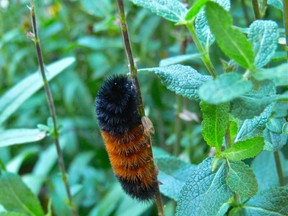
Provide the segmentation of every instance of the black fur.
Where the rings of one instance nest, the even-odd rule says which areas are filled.
[[[156,195],[157,191],[157,180],[155,180],[152,184],[147,187],[144,186],[141,180],[137,178],[135,181],[128,180],[120,177],[118,176],[116,176],[118,179],[123,189],[126,193],[132,197],[142,201],[150,201],[154,199]]]
[[[113,135],[120,135],[128,131],[141,123],[141,118],[138,111],[137,106],[137,100],[136,93],[132,85],[132,81],[128,76],[124,75],[117,75],[119,76],[114,76],[108,79],[99,90],[96,100],[96,111],[100,128],[105,131],[110,133]]]

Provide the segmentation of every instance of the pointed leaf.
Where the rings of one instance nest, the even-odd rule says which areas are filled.
[[[149,0],[151,1],[143,0],[129,0],[131,1],[135,4],[143,7],[164,18],[173,22],[177,22],[184,21],[186,16],[187,10],[181,2],[177,0]]]
[[[265,80],[272,80],[275,84],[277,86],[287,86],[288,80],[287,75],[288,67],[288,63],[284,63],[276,67],[268,69],[263,69],[254,73],[253,72],[253,77],[258,80],[260,81]]]
[[[278,39],[278,27],[276,22],[272,21],[268,21],[256,20],[250,25],[249,30],[248,37],[249,41],[251,41],[253,45],[253,50],[255,54],[255,65],[258,69],[266,65],[274,55],[275,51],[277,47]]]
[[[238,142],[232,145],[233,146],[229,148],[222,152],[222,156],[223,156],[230,160],[234,161],[238,161],[254,157],[260,153],[263,149],[264,145],[264,139],[261,137],[254,137],[254,138],[243,141]]]
[[[204,139],[207,143],[209,145],[212,147],[214,146],[218,150],[220,150],[227,128],[229,119],[229,103],[217,105],[210,105],[204,102],[200,103],[202,113],[203,115],[202,128],[202,132]]]
[[[8,129],[10,130],[1,131],[0,134],[0,147],[3,147],[18,144],[22,144],[27,143],[40,141],[46,137],[46,132],[42,131],[38,129]]]
[[[249,198],[253,196],[257,193],[258,187],[256,177],[253,171],[248,165],[241,161],[237,162],[232,161],[228,163],[229,165],[229,170],[226,179],[227,183],[231,190],[238,194],[241,198],[245,199]]]
[[[180,193],[181,190],[185,183],[185,182],[195,168],[195,166],[187,163],[175,157],[168,156],[164,156],[162,157],[157,157],[156,156],[155,161],[159,170],[158,179],[161,183],[160,186],[160,190],[164,195],[169,197],[177,201],[179,197]]]
[[[38,71],[37,71],[18,83],[4,94],[0,99],[0,111],[1,109],[0,118],[0,125],[10,117],[22,104],[42,87],[43,87],[43,82],[40,75]],[[58,61],[51,64],[46,67],[47,74],[47,80],[49,81],[59,74],[63,71],[75,61],[75,58],[69,57]]]
[[[211,76],[203,75],[199,73],[191,67],[187,66],[179,65],[173,65],[169,66],[154,68],[149,68],[137,70],[140,72],[141,71],[149,71],[153,72],[160,77],[161,80],[164,85],[170,90],[174,92],[179,95],[186,97],[190,99],[198,99],[198,90],[201,85],[207,81],[212,79],[212,77]]]
[[[186,21],[191,22],[192,20],[192,23],[194,19],[205,4],[209,1],[211,0],[199,0],[195,2],[192,6],[187,13],[186,17],[185,18]]]
[[[284,186],[286,187],[278,187],[263,191],[262,191],[255,196],[250,199],[243,207],[245,211],[245,215],[247,216],[264,215],[279,216],[283,216],[287,215],[288,209],[288,186]]]
[[[23,182],[19,176],[11,173],[3,172],[0,176],[0,202],[2,206],[4,206],[5,209],[9,211],[14,211],[27,214],[27,215],[34,216],[43,216],[44,214],[39,201],[37,198],[28,188]]]
[[[274,104],[275,103],[272,103],[264,109],[264,110],[260,115],[255,117],[251,119],[247,119],[240,125],[238,129],[238,133],[235,139],[235,143],[236,142],[243,140],[248,139],[255,136],[261,136],[263,135],[263,131],[268,120],[271,115]]]
[[[196,18],[195,23],[195,29],[198,37],[203,46],[211,45],[215,40],[215,38],[210,29],[208,25],[208,22],[205,14],[205,10],[203,9],[201,9]],[[231,0],[212,0],[220,5],[226,10],[229,11],[231,6],[230,1]]]
[[[233,59],[240,65],[245,68],[252,70],[254,69],[254,64],[253,66],[254,58],[254,54],[250,43],[245,36],[240,30],[233,27],[232,24],[232,18],[230,14],[222,7],[218,4],[213,2],[208,2],[206,5],[206,15],[208,20],[209,26],[216,39],[217,43],[224,53],[229,57]]]
[[[199,95],[201,99],[208,103],[213,104],[218,104],[228,102],[243,95],[251,90],[253,86],[251,82],[252,81],[245,80],[240,74],[236,73],[227,73],[229,74],[224,74],[218,77],[217,78],[216,80],[212,80],[207,82],[200,87],[199,91]]]
[[[231,112],[233,116],[238,118],[242,120],[249,119],[250,119],[256,116],[259,116],[269,104],[273,101],[277,100],[278,98],[276,95],[276,89],[274,83],[270,81],[265,81],[260,83],[258,89],[253,89],[247,93],[232,102],[232,110]]]
[[[212,172],[212,164],[213,158],[207,158],[192,172],[190,177],[183,188],[179,199],[176,211],[176,216],[206,216],[217,215],[217,212],[221,210],[222,205],[234,194],[232,192],[226,184],[225,179],[227,169],[225,161],[221,161],[219,165],[218,169]]]

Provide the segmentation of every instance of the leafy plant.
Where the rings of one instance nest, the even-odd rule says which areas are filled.
[[[287,24],[288,13],[285,9],[286,1],[253,1],[251,5],[244,1],[212,0],[184,1],[172,0],[131,0],[125,3],[132,48],[139,70],[139,79],[145,111],[154,124],[155,131],[153,153],[158,170],[158,178],[165,205],[165,215],[187,216],[196,215],[206,216],[217,215],[288,215],[288,209],[288,150],[287,118],[288,114],[287,46],[284,39],[288,40],[288,28],[282,25],[283,16]],[[91,1],[85,0],[66,2],[48,0],[43,3],[38,0],[36,5],[40,36],[46,71],[60,125],[55,128],[49,114],[42,82],[39,71],[33,72],[38,67],[35,48],[24,35],[31,30],[29,12],[24,1],[0,3],[0,61],[0,216],[49,215],[72,215],[71,206],[65,192],[65,179],[69,178],[69,185],[74,202],[80,215],[157,215],[155,206],[150,203],[139,203],[125,195],[112,173],[93,110],[93,100],[103,79],[110,75],[127,72],[124,50],[117,24],[116,3],[111,0]],[[57,155],[53,139],[59,135],[59,146],[68,169],[65,175],[60,175],[57,166]],[[252,11],[257,19],[251,18]],[[27,35],[34,40],[33,35]]]

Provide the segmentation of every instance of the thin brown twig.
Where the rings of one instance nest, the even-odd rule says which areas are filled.
[[[280,156],[278,151],[275,151],[274,154],[274,158],[276,165],[277,173],[279,178],[279,182],[281,186],[284,186],[285,184],[285,179],[283,173],[283,171],[281,163]]]
[[[32,38],[35,44],[40,71],[43,83],[44,83],[44,87],[48,104],[53,124],[54,129],[53,134],[55,142],[55,146],[57,151],[58,159],[58,165],[62,175],[62,179],[65,186],[66,191],[69,202],[69,207],[71,211],[74,216],[78,216],[78,212],[73,202],[66,170],[64,161],[59,141],[59,134],[58,129],[56,112],[53,98],[50,87],[49,85],[46,77],[44,64],[42,52],[38,35],[38,30],[37,26],[35,10],[34,5],[34,0],[30,0],[30,7],[32,23],[33,31],[33,38]]]
[[[258,0],[252,0],[252,4],[254,12],[255,18],[257,19],[261,19],[261,17],[259,5]]]
[[[137,95],[138,107],[139,112],[141,116],[141,117],[145,116],[144,106],[143,105],[141,93],[138,80],[137,69],[134,59],[131,46],[128,30],[128,26],[126,20],[124,5],[122,0],[116,0],[117,5],[118,9],[120,22],[121,30],[122,37],[125,49],[129,64],[129,69]],[[162,203],[160,191],[159,186],[159,182],[156,189],[157,191],[155,202],[158,210],[158,215],[160,216],[164,216],[163,204]],[[153,160],[151,160],[151,167],[155,170],[157,170]],[[152,157],[153,159],[152,145],[150,145],[149,150]],[[150,144],[152,143],[150,137]]]

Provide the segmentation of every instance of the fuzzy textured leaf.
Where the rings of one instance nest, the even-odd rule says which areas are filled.
[[[238,194],[240,197],[245,199],[253,196],[257,193],[258,187],[256,177],[253,171],[248,165],[241,161],[237,162],[230,161],[229,164],[229,170],[226,179],[227,183],[231,190]]]
[[[143,0],[129,0],[132,2],[137,5],[145,8],[148,9],[154,13],[158,14],[157,15],[162,17],[173,22],[177,22],[184,21],[186,16],[187,10],[181,2],[177,0],[149,0],[151,1]]]
[[[228,149],[222,152],[222,155],[228,159],[234,161],[238,161],[254,157],[260,153],[263,149],[264,145],[264,139],[261,137],[253,137],[255,138],[248,139],[244,141],[237,142],[234,144]]]
[[[283,2],[280,0],[268,0],[267,4],[268,3],[270,5],[271,5],[276,8],[282,11],[283,11]]]
[[[0,134],[0,147],[10,146],[11,145],[27,143],[32,142],[36,142],[41,140],[45,138],[47,133],[38,129],[8,129],[10,130],[1,131]]]
[[[37,198],[28,188],[23,182],[19,176],[11,173],[3,172],[0,176],[0,203],[6,210],[10,211],[14,211],[26,214],[30,216],[44,216],[44,214],[39,201]]]
[[[209,80],[212,80],[212,77],[207,75],[203,75],[199,73],[194,69],[192,67],[180,65],[173,65],[169,66],[155,68],[151,68],[141,69],[138,71],[150,71],[154,73],[159,76],[163,84],[170,90],[174,92],[179,95],[186,97],[190,99],[199,99],[198,92],[199,87],[204,83]]]
[[[0,125],[10,117],[22,104],[42,87],[43,87],[43,82],[40,76],[38,70],[36,72],[24,79],[9,90],[0,98],[0,111],[1,109],[0,118]],[[49,81],[59,74],[72,64],[76,59],[72,57],[68,57],[51,64],[46,67],[47,74],[47,80]]]
[[[260,87],[258,89],[254,89],[243,95],[238,98],[231,103],[232,107],[231,113],[236,117],[242,120],[249,119],[250,119],[256,116],[259,116],[270,103],[278,98],[276,95],[276,89],[274,83],[270,81],[265,81],[260,83]]]
[[[255,54],[255,67],[260,68],[266,65],[270,60],[273,56],[277,47],[278,37],[278,27],[276,22],[272,21],[255,20],[249,27],[248,39],[253,45],[253,50]]]
[[[284,186],[286,187],[277,187],[262,191],[255,196],[250,199],[243,207],[245,211],[245,215],[250,216],[260,215],[279,216],[286,216],[288,212],[288,186]]]
[[[195,27],[196,33],[199,39],[203,46],[210,45],[215,41],[215,37],[214,36],[211,32],[210,28],[209,28],[207,19],[205,13],[205,9],[201,9],[197,16],[196,15],[195,23]],[[231,0],[212,0],[222,6],[225,10],[229,11],[231,6],[230,1]]]
[[[241,125],[242,126],[239,126],[237,135],[235,139],[235,142],[251,138],[251,137],[256,136],[263,135],[263,131],[268,120],[271,114],[273,109],[274,103],[272,103],[264,109],[264,110],[261,114],[261,115],[254,117],[255,118],[245,120]]]
[[[212,172],[212,164],[213,158],[207,158],[191,173],[190,177],[183,188],[179,199],[176,211],[176,216],[199,216],[197,215],[206,216],[217,215],[217,213],[223,205],[233,194],[232,192],[226,184],[225,178],[227,171],[225,160],[220,163],[218,169]]]
[[[206,5],[206,15],[208,20],[209,26],[212,32],[216,39],[217,43],[223,52],[229,57],[233,59],[240,65],[245,68],[252,70],[254,69],[254,54],[252,48],[252,46],[245,36],[240,30],[233,27],[232,24],[232,18],[230,14],[222,7],[218,4],[213,2],[208,2]]]
[[[202,132],[204,139],[207,143],[208,145],[212,147],[214,146],[219,151],[222,145],[222,142],[226,132],[229,119],[229,103],[217,105],[210,105],[202,101],[200,104],[202,113],[203,115],[202,128]]]
[[[275,160],[274,155],[272,152],[262,151],[253,161],[251,165],[252,170],[253,169],[257,179],[259,192],[260,191],[264,190],[277,186],[279,186],[279,180],[277,172]],[[286,162],[286,161],[282,156],[280,153],[280,158],[282,165],[283,171],[287,173],[288,169]]]
[[[173,199],[176,201],[178,200],[179,196],[183,186],[184,186],[185,182],[195,168],[195,166],[187,163],[175,157],[170,156],[166,156],[164,157],[157,157],[156,156],[155,161],[159,170],[158,179],[161,183],[160,186],[160,190],[164,195]]]
[[[242,74],[234,73],[227,73],[229,74],[224,74],[220,76],[215,80],[212,80],[207,82],[200,87],[199,92],[200,99],[201,99],[208,103],[213,104],[219,104],[223,103],[228,102],[243,95],[251,90],[253,86],[251,82],[251,81],[246,80],[240,75]]]
[[[263,69],[253,74],[253,77],[258,80],[260,81],[265,80],[272,80],[275,84],[277,86],[287,86],[288,84],[288,77],[287,73],[288,69],[288,63],[284,63],[276,67],[268,69]]]

